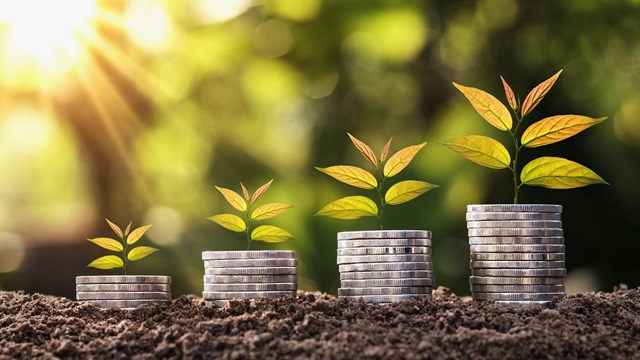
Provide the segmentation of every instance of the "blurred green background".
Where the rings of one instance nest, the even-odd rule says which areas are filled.
[[[521,202],[563,204],[569,293],[610,289],[619,283],[640,286],[640,50],[640,1],[578,0],[552,1],[484,0],[476,1],[328,0],[135,0],[63,1],[27,0],[0,4],[0,288],[74,297],[75,276],[105,273],[84,266],[106,252],[84,239],[111,235],[105,216],[124,227],[132,219],[135,226],[153,223],[145,242],[162,250],[129,268],[131,273],[172,275],[174,296],[202,292],[202,251],[245,248],[243,237],[206,220],[209,215],[233,211],[213,185],[239,190],[240,180],[252,191],[269,180],[276,179],[261,202],[288,202],[296,206],[268,223],[289,229],[298,239],[277,245],[253,244],[253,249],[296,249],[300,264],[300,289],[337,293],[336,232],[376,228],[376,219],[345,221],[312,216],[325,204],[345,195],[365,194],[316,171],[313,167],[346,164],[368,166],[346,136],[347,131],[379,151],[390,136],[394,137],[392,151],[424,141],[430,142],[398,178],[422,180],[442,186],[409,203],[387,209],[386,229],[431,229],[436,281],[460,295],[468,295],[469,257],[465,220],[466,204],[511,202],[512,194],[510,172],[481,168],[436,143],[453,137],[475,134],[494,136],[505,143],[508,138],[480,118],[451,82],[484,89],[506,102],[498,75],[502,75],[523,100],[529,90],[561,69],[563,73],[553,89],[528,118],[529,122],[560,113],[610,118],[605,122],[565,142],[525,152],[523,162],[542,155],[563,156],[590,167],[611,184],[564,191],[523,187]]]

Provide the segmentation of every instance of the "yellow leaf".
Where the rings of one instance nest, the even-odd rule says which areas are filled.
[[[124,267],[124,263],[122,259],[114,255],[107,255],[109,256],[104,256],[97,259],[88,264],[87,267],[91,267],[101,269],[107,269],[122,268]]]
[[[378,184],[376,178],[369,172],[358,167],[350,166],[332,166],[327,168],[322,168],[316,167],[316,169],[342,182],[355,187],[366,189],[375,189]]]
[[[128,236],[132,223],[131,221],[126,228],[124,234],[124,236]]]
[[[274,217],[280,214],[288,209],[292,207],[292,205],[281,203],[270,203],[261,206],[257,208],[252,212],[251,216],[251,220],[255,220],[258,221],[263,220]]]
[[[121,238],[125,237],[124,236],[122,231],[116,224],[112,223],[109,219],[105,219],[114,232]]]
[[[504,79],[501,75],[500,77],[502,81],[505,92],[506,97],[509,105],[515,111],[517,107],[517,103],[516,98],[513,91],[506,81]]]
[[[247,208],[247,205],[244,199],[238,194],[232,190],[216,186],[215,186],[217,190],[221,192],[222,194],[228,202],[230,204],[236,209],[242,212],[246,212]]]
[[[373,166],[377,168],[378,164],[378,162],[375,154],[371,148],[363,142],[352,136],[352,135],[348,133],[348,135],[356,147],[361,153]]]
[[[255,203],[267,190],[270,186],[273,181],[273,179],[271,180],[259,188],[255,191],[251,199],[251,203]],[[246,211],[246,207],[245,210],[241,210],[244,211]]]
[[[390,205],[396,205],[404,203],[414,199],[415,198],[434,188],[439,186],[430,183],[419,181],[409,180],[397,183],[389,188],[389,189],[385,195],[385,202]]]
[[[242,182],[240,184],[242,189],[243,195],[246,201],[250,201],[250,197],[248,191],[245,186],[244,186]]]
[[[150,224],[151,225],[142,226],[132,231],[130,235],[128,236],[126,241],[129,245],[133,244],[139,240],[146,232],[152,225]]]
[[[584,130],[605,120],[606,117],[597,119],[578,115],[558,115],[543,119],[533,124],[526,129],[522,136],[522,144],[527,147],[532,148],[555,143],[563,140],[575,135]]]
[[[512,125],[512,118],[507,108],[496,98],[492,95],[484,91],[471,87],[467,87],[454,83],[452,84],[464,94],[478,113],[487,121],[492,125],[500,130],[507,131],[511,129]]]
[[[154,252],[158,251],[158,249],[146,246],[141,246],[131,249],[127,255],[128,260],[132,261],[136,261],[141,259],[149,255]]]
[[[373,201],[366,197],[362,196],[351,196],[342,198],[331,203],[322,208],[316,215],[328,216],[339,219],[356,219],[367,216],[378,216],[378,207]]]
[[[287,231],[278,227],[269,225],[264,225],[256,227],[252,232],[251,237],[252,240],[262,241],[266,242],[273,243],[281,242],[289,240],[294,239],[293,235]]]
[[[103,238],[86,239],[89,241],[99,246],[108,250],[119,252],[121,252],[124,250],[123,246],[121,242],[110,238],[106,238],[102,237]]]
[[[384,162],[387,158],[390,148],[391,143],[393,138],[390,138],[383,148],[380,159],[381,162]]]
[[[419,150],[423,148],[428,142],[424,142],[424,143],[407,147],[397,152],[389,158],[389,159],[385,164],[383,171],[384,177],[391,177],[397,174],[405,168],[413,159]]]
[[[563,70],[560,70],[554,75],[537,86],[529,93],[525,99],[522,104],[521,111],[521,116],[524,117],[532,111],[535,106],[537,106],[553,86]]]
[[[215,215],[208,218],[210,220],[225,228],[235,232],[242,232],[246,230],[246,225],[244,221],[239,217],[235,215],[231,214],[218,214],[220,215]]]
[[[500,169],[509,168],[511,160],[510,155],[506,148],[499,142],[489,137],[476,135],[471,135],[447,140],[440,143],[468,159],[480,165],[494,169]]]
[[[601,178],[601,177],[591,170],[575,162],[563,158],[553,157],[541,157],[531,161],[523,168],[520,176],[522,184],[534,186],[540,186],[553,189],[568,189],[580,187],[593,184],[609,184]]]

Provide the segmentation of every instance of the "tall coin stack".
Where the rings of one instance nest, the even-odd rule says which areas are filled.
[[[76,299],[79,301],[87,301],[96,306],[102,308],[110,308],[115,307],[124,310],[132,310],[141,305],[155,303],[163,303],[171,301],[171,278],[168,276],[145,276],[123,275],[121,276],[82,276],[76,277]]]
[[[368,303],[387,304],[420,296],[431,296],[432,287],[434,283],[432,270],[431,249],[431,231],[356,231],[357,232],[338,232],[338,241],[337,260],[339,267],[341,286],[338,290],[339,298],[362,299]]]
[[[556,296],[565,297],[565,249],[561,218],[562,207],[558,205],[469,205],[466,214],[471,256],[470,264],[471,270],[470,284],[473,300],[491,300],[516,306],[521,306],[531,303],[547,304]]]
[[[297,290],[298,262],[295,256],[295,251],[210,251],[201,253],[205,268],[203,298],[212,302],[219,307],[223,307],[232,299],[277,298],[287,296],[295,297]]]

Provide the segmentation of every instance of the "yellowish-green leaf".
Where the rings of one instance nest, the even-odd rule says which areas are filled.
[[[231,214],[221,214],[208,217],[208,219],[229,230],[236,232],[242,232],[246,230],[246,223],[239,217],[235,215]]]
[[[128,236],[129,232],[131,228],[132,222],[130,222],[126,228],[124,234],[125,237]]]
[[[360,152],[373,166],[377,168],[378,164],[376,156],[372,149],[366,144],[348,133],[348,135],[356,147]]]
[[[257,227],[252,231],[251,236],[252,240],[267,242],[272,243],[283,242],[289,240],[294,239],[293,235],[287,231],[281,228],[275,226],[267,225],[262,225]]]
[[[531,161],[522,169],[521,176],[521,180],[522,184],[534,186],[540,186],[553,189],[568,189],[581,187],[593,184],[609,184],[594,172],[586,167],[577,163],[563,158],[553,157],[541,157]]]
[[[248,191],[245,186],[244,186],[242,182],[240,183],[243,194],[244,197],[246,201],[250,201],[250,197]]]
[[[509,168],[511,160],[510,155],[506,148],[499,142],[489,137],[476,135],[455,138],[441,142],[441,144],[456,152],[469,160],[486,167],[494,169],[500,169]]]
[[[512,117],[505,105],[492,95],[482,90],[453,83],[454,86],[464,94],[478,113],[489,123],[500,130],[507,131],[511,129],[512,125]]]
[[[534,107],[538,105],[555,83],[558,78],[562,72],[562,69],[554,75],[540,84],[530,91],[530,92],[525,99],[522,104],[521,111],[521,116],[524,117],[532,111]]]
[[[150,224],[148,225],[142,226],[132,231],[130,235],[127,237],[126,241],[129,245],[133,244],[139,240],[146,232],[152,225]]]
[[[91,267],[101,269],[106,269],[123,268],[124,264],[123,260],[117,256],[113,255],[107,255],[109,256],[104,256],[97,259],[88,264],[87,267]]]
[[[373,201],[366,197],[362,196],[351,196],[342,198],[330,203],[321,209],[316,215],[328,216],[339,219],[356,219],[368,216],[378,216],[378,207]]]
[[[513,91],[506,81],[504,79],[501,75],[500,77],[502,81],[505,92],[506,97],[509,105],[515,111],[517,107],[517,103],[516,98]]]
[[[522,144],[527,147],[531,148],[538,147],[558,142],[573,136],[584,130],[605,120],[606,117],[597,119],[578,115],[558,115],[543,119],[531,125],[522,135]]]
[[[123,245],[121,242],[110,238],[102,237],[101,238],[87,239],[89,241],[99,246],[108,250],[117,252],[121,252],[124,250]]]
[[[238,194],[235,191],[221,187],[215,186],[217,190],[221,192],[221,193],[228,202],[230,204],[236,209],[242,212],[246,212],[247,208],[246,201]]]
[[[251,199],[251,203],[255,203],[268,189],[273,181],[273,179],[270,180],[270,181],[263,185],[255,191]],[[247,210],[242,210],[245,211]]]
[[[397,152],[389,158],[389,159],[385,164],[383,171],[384,177],[390,177],[394,176],[404,169],[413,159],[420,149],[421,149],[428,143],[426,142],[420,144],[407,147]]]
[[[390,187],[385,196],[385,202],[390,205],[396,205],[404,203],[414,199],[415,198],[434,188],[439,187],[436,185],[421,181],[408,180],[399,182]]]
[[[326,168],[322,168],[316,167],[316,169],[342,182],[355,187],[366,189],[375,189],[378,184],[374,175],[367,171],[358,167],[350,166],[333,166]]]
[[[141,246],[131,249],[127,255],[128,260],[132,261],[136,261],[141,259],[149,255],[154,252],[158,251],[158,249],[146,246]]]
[[[124,236],[122,230],[115,224],[108,219],[104,219],[106,220],[108,224],[112,229],[120,238],[124,238]]]
[[[384,162],[386,160],[389,153],[391,143],[393,138],[390,138],[383,148],[380,158],[380,162]]]
[[[251,216],[251,220],[259,221],[271,218],[276,216],[280,214],[293,206],[288,204],[282,203],[270,203],[261,206],[257,208],[252,212]]]

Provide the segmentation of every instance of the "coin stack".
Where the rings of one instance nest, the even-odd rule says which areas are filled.
[[[76,299],[79,301],[86,301],[100,308],[119,308],[123,310],[132,310],[141,305],[154,303],[167,302],[171,302],[171,278],[168,276],[143,276],[123,275],[121,276],[82,276],[76,277]]]
[[[338,241],[337,260],[339,267],[341,286],[338,290],[339,298],[362,299],[368,303],[387,304],[420,296],[431,296],[432,287],[434,283],[432,270],[431,251],[431,231],[356,231],[357,232],[338,232]]]
[[[278,298],[285,296],[296,296],[297,288],[298,262],[295,256],[295,251],[209,251],[201,253],[205,268],[203,298],[212,302],[219,307],[223,307],[232,299]]]
[[[555,297],[565,297],[564,279],[566,274],[564,241],[561,218],[562,207],[558,205],[469,205],[466,214],[471,256],[470,264],[471,270],[470,284],[473,300],[491,300],[516,306],[521,306],[531,303],[547,304]]]

